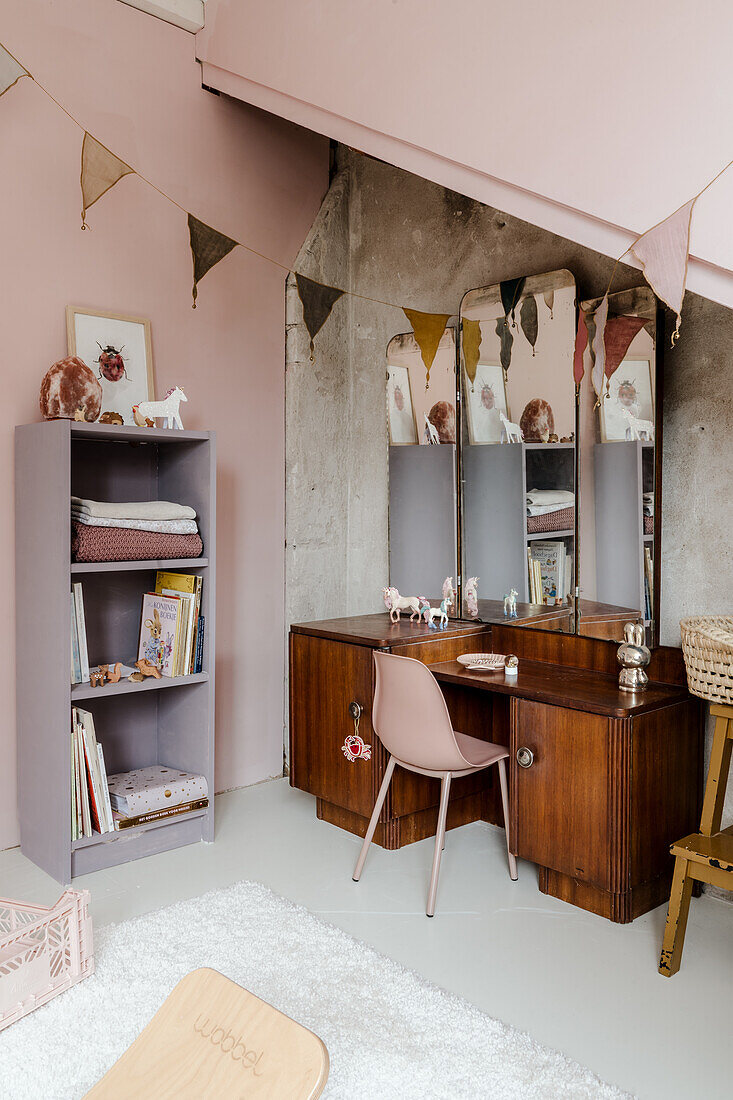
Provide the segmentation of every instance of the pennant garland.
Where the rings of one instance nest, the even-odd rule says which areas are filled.
[[[554,290],[549,290],[544,292],[543,296],[546,304],[550,312],[550,319],[553,320],[554,318],[553,310],[554,308]]]
[[[193,284],[192,291],[193,301],[192,308],[196,309],[197,289],[197,284],[209,270],[237,246],[238,242],[220,233],[188,213],[188,220],[190,243],[193,261]]]
[[[85,218],[87,210],[122,178],[127,174],[134,174],[134,170],[104,146],[85,130],[82,146],[80,179],[83,205],[81,216],[83,230],[87,228]]]
[[[673,347],[679,337],[682,304],[684,296],[687,276],[692,211],[699,195],[694,197],[663,221],[642,235],[629,249],[642,266],[644,276],[654,292],[676,315],[676,325],[672,338]]]
[[[538,335],[538,311],[535,296],[531,294],[526,297],[522,303],[520,311],[520,326],[532,348],[532,355],[535,356],[535,347]]]
[[[593,364],[591,376],[595,392],[600,402],[603,390],[605,369],[605,329],[608,312],[608,298],[605,294],[599,307],[594,312],[595,331],[591,343],[591,353]]]
[[[303,316],[305,324],[310,336],[310,361],[314,362],[314,338],[327,319],[336,301],[343,295],[344,291],[314,281],[296,272],[295,276],[298,291],[303,308]]]
[[[573,374],[577,393],[584,375],[584,357],[589,338],[589,334],[585,316],[583,310],[579,308],[578,321],[574,351],[573,368]]]
[[[427,313],[403,307],[403,311],[412,326],[415,338],[420,348],[422,360],[426,368],[426,391],[429,386],[430,371],[440,342],[451,314],[443,314]]]
[[[611,316],[607,318],[604,335],[605,365],[605,375],[608,380],[623,360],[633,339],[637,334],[648,322],[647,318],[631,315]]]
[[[462,327],[462,342],[464,361],[466,373],[471,383],[472,389],[475,381],[479,359],[479,353],[482,337],[480,321],[463,319],[461,323]]]
[[[23,77],[32,75],[0,44],[0,97],[13,86]]]
[[[505,384],[508,376],[508,371],[511,360],[511,352],[513,341],[513,335],[505,317],[500,317],[497,321],[495,331],[500,339],[500,360],[504,375]]]
[[[506,320],[511,312],[513,326],[516,327],[515,316],[515,312],[516,306],[521,296],[524,285],[526,281],[526,277],[521,277],[515,279],[505,280],[500,283],[500,294]]]

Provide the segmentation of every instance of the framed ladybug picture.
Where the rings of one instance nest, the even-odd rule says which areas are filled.
[[[154,400],[154,387],[150,320],[71,306],[67,306],[67,338],[69,355],[79,357],[99,380],[102,390],[101,419],[119,422],[119,417],[125,425],[134,425],[133,407],[143,401]]]

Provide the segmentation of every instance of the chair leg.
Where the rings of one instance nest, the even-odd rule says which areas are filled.
[[[517,881],[518,876],[516,859],[511,850],[509,826],[509,805],[506,766],[506,759],[500,759],[498,763],[503,813],[505,825],[505,832],[510,879]]]
[[[678,856],[675,860],[675,865],[668,912],[658,971],[665,976],[671,976],[678,972],[680,967],[693,884],[693,879],[687,874],[688,860]]]
[[[442,778],[441,795],[432,870],[426,909],[426,914],[431,918],[434,914],[439,872],[445,835],[451,779],[451,773],[447,772]]]
[[[353,874],[353,881],[358,882],[362,872],[367,853],[375,832],[381,810],[384,803],[396,763],[394,758],[390,756],[370,820],[364,840]]]

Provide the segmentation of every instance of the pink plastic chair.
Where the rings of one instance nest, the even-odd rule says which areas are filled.
[[[505,746],[485,742],[453,730],[445,701],[437,682],[426,666],[418,660],[375,651],[376,683],[372,715],[374,729],[390,755],[385,773],[353,875],[354,882],[359,880],[396,764],[416,773],[441,779],[441,796],[431,877],[426,909],[427,915],[433,917],[442,851],[444,844],[451,779],[478,772],[498,762],[510,877],[517,880],[516,860],[510,849],[507,782],[505,761],[509,754]]]

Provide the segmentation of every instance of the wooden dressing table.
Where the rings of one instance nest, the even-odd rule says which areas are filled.
[[[617,922],[627,922],[667,900],[672,868],[669,844],[694,829],[699,816],[703,740],[702,705],[687,693],[681,651],[661,646],[653,651],[648,690],[634,695],[618,690],[614,645],[580,636],[455,620],[442,632],[382,614],[293,625],[290,636],[290,784],[315,795],[318,817],[363,836],[386,765],[386,753],[371,728],[374,648],[423,660],[438,679],[456,730],[510,746],[510,821],[515,854],[538,865],[540,890]],[[435,833],[439,782],[397,769],[377,830],[375,841],[390,850]],[[503,825],[498,786],[489,772],[454,781],[447,828],[480,819]],[[454,660],[460,653],[490,651],[518,654],[519,676],[465,670]],[[358,734],[369,749],[354,759],[343,750],[348,735],[356,735],[350,704],[361,705]]]

